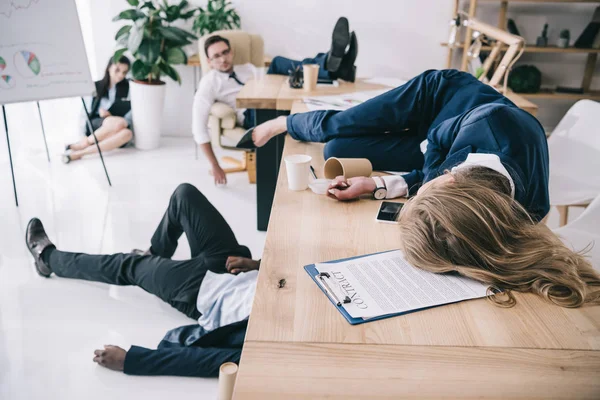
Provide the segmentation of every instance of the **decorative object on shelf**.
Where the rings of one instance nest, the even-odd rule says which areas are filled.
[[[466,54],[468,63],[466,67],[471,69],[471,73],[476,76],[481,81],[485,81],[493,63],[500,54],[500,51],[503,45],[508,46],[505,52],[493,74],[488,84],[494,87],[498,86],[504,77],[503,88],[498,89],[502,91],[506,91],[507,85],[507,77],[513,65],[523,53],[525,42],[523,38],[519,36],[513,35],[502,29],[482,22],[459,10],[456,17],[461,25],[467,28],[468,35],[475,39],[467,50]],[[484,38],[492,45],[492,49],[482,66],[478,58]]]
[[[541,36],[538,37],[536,41],[536,46],[541,47],[546,47],[548,43],[547,31],[548,29],[548,24],[545,24],[542,32]]]
[[[300,65],[299,65],[295,67],[295,69],[290,71],[289,76],[289,83],[290,87],[295,89],[299,89],[303,87],[303,73],[302,69]]]
[[[217,31],[239,29],[241,26],[241,21],[237,12],[233,7],[232,3],[228,0],[208,0],[206,8],[198,7],[198,13],[193,23],[192,30],[201,36]]]
[[[539,69],[532,65],[521,65],[513,69],[508,78],[508,86],[516,93],[535,93],[539,92],[541,85],[541,73]]]
[[[507,24],[507,28],[508,32],[515,35],[520,36],[520,34],[515,22],[513,19],[508,19]]]
[[[557,47],[561,48],[565,48],[569,47],[570,41],[570,31],[567,29],[563,29],[565,30],[561,30],[558,41],[557,42]]]
[[[174,21],[189,19],[195,14],[196,10],[188,10],[189,4],[186,0],[181,1],[178,5],[169,5],[165,2],[155,4],[149,1],[126,0],[133,8],[121,12],[113,21],[125,20],[131,23],[120,28],[115,38],[122,47],[115,52],[113,58],[117,61],[128,49],[134,59],[131,70],[134,80],[131,84],[131,100],[133,124],[135,131],[135,147],[144,150],[156,148],[159,144],[166,83],[160,79],[166,75],[181,84],[181,78],[173,65],[187,63],[187,57],[182,48],[196,38],[193,34],[171,25]]]
[[[450,20],[450,23],[451,29],[448,43],[448,47],[450,48],[454,48],[459,46],[459,45],[456,40],[457,39],[457,35],[460,28],[460,19],[461,18],[457,17]]]
[[[579,37],[574,43],[574,47],[581,48],[600,48],[600,5],[595,10],[593,15],[592,20],[583,31]],[[599,47],[594,47],[595,43],[599,45]]]

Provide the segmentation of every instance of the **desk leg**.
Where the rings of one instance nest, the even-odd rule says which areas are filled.
[[[285,139],[285,135],[279,135],[272,139],[264,146],[257,149],[256,158],[257,188],[257,229],[260,231],[266,231],[268,226],[281,160]],[[255,125],[288,113],[273,110],[261,110],[257,109],[255,112]]]

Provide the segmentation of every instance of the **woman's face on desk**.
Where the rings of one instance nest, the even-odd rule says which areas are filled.
[[[126,76],[128,72],[129,68],[126,64],[120,63],[113,63],[109,68],[109,73],[111,81],[113,85],[117,84],[123,80]]]

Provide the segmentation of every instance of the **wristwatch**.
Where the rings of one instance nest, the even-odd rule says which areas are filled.
[[[386,198],[387,194],[387,190],[383,179],[379,177],[372,177],[372,178],[375,182],[377,186],[376,188],[373,192],[373,198],[377,200],[381,200]]]

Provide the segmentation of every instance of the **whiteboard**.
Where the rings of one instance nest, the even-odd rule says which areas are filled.
[[[95,91],[95,86],[91,77],[76,7],[75,0],[0,0],[0,104],[79,96],[91,96]]]

